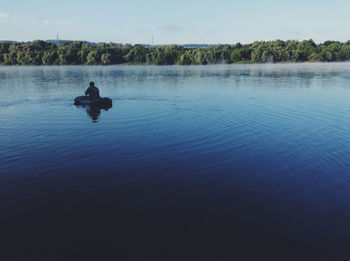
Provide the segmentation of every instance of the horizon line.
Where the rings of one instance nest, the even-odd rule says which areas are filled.
[[[350,39],[344,41],[338,40],[331,40],[331,39],[320,42],[316,42],[311,38],[309,39],[289,39],[285,40],[281,39],[263,40],[256,40],[249,42],[242,42],[238,41],[230,43],[203,43],[205,42],[197,43],[193,42],[187,43],[132,43],[126,42],[104,41],[99,41],[81,40],[55,39],[50,39],[42,40],[44,39],[24,40],[10,40],[8,39],[0,40],[0,43],[10,42],[21,43],[25,43],[37,41],[64,42],[80,42],[97,43],[95,44],[102,43],[110,44],[133,45],[146,45],[150,46],[169,45],[209,45],[232,45],[240,43],[240,44],[247,45],[251,44],[255,42],[263,42],[284,41],[282,42],[291,41],[298,41],[296,42],[308,41],[312,40],[316,44],[322,44],[329,41],[334,42],[345,43],[349,41],[350,41]]]

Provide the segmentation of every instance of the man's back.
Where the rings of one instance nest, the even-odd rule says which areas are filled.
[[[90,95],[88,96],[92,99],[95,99],[100,98],[99,91],[99,89],[95,86],[90,86],[90,88],[89,86],[85,92],[86,95]]]

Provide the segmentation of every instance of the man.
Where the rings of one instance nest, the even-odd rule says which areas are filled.
[[[99,91],[99,89],[95,86],[94,82],[90,82],[90,85],[85,92],[85,95],[88,95],[90,99],[90,100],[94,100],[100,98]]]

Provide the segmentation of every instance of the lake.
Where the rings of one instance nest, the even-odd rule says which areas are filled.
[[[222,65],[210,66],[102,66],[0,67],[0,260],[176,260],[350,260],[350,63],[329,64]],[[94,81],[102,96],[113,99],[113,106],[108,111],[73,106],[73,98],[83,94],[90,81]]]

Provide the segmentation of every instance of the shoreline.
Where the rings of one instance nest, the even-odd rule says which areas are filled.
[[[132,63],[110,64],[107,65],[103,64],[69,64],[65,65],[60,64],[52,65],[44,65],[28,64],[20,65],[22,64],[6,65],[0,64],[0,68],[3,67],[68,67],[66,66],[73,67],[98,67],[96,66],[105,67],[120,66],[125,67],[140,66],[149,67],[147,66],[160,67],[198,67],[203,66],[201,67],[212,66],[226,66],[249,65],[313,65],[317,64],[321,65],[344,64],[350,64],[350,60],[345,61],[325,62],[320,61],[308,62],[290,62],[268,63],[227,63],[205,64],[195,64],[183,65],[179,64],[165,65],[150,64],[142,63]]]

